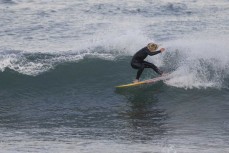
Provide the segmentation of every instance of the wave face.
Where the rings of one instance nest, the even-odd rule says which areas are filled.
[[[53,1],[41,0],[0,0],[0,139],[0,151],[5,153],[44,152],[85,153],[92,152],[117,152],[128,153],[132,152],[193,153],[203,153],[228,152],[229,128],[228,116],[229,82],[229,43],[228,0],[206,0],[202,1],[192,0],[158,0],[154,1],[130,0],[121,1],[113,0],[106,1],[102,0],[57,0]],[[150,42],[155,42],[166,49],[164,53],[145,59],[156,65],[165,72],[170,72],[169,78],[163,82],[121,90],[116,90],[115,86],[132,82],[137,72],[131,68],[130,63],[132,55]],[[148,79],[158,76],[153,70],[146,69],[140,79]]]
[[[229,57],[228,51],[229,47],[226,42],[229,40],[225,39],[223,40],[213,39],[205,40],[198,38],[195,39],[189,38],[180,39],[165,41],[163,43],[167,50],[162,54],[146,60],[153,62],[166,72],[170,72],[170,78],[165,83],[171,86],[187,89],[196,88],[227,88]],[[70,63],[77,65],[89,59],[109,61],[115,64],[120,62],[115,69],[121,69],[123,65],[127,68],[123,72],[121,71],[115,72],[122,74],[132,70],[129,64],[132,51],[130,52],[116,48],[109,49],[104,46],[96,46],[90,50],[83,50],[80,52],[68,51],[70,52],[36,53],[31,53],[20,51],[7,51],[1,52],[0,59],[1,59],[0,68],[3,74],[9,69],[24,75],[33,76],[45,75],[45,73],[53,73],[58,66]],[[101,76],[109,68],[97,67],[97,71],[101,71]],[[132,77],[133,79],[136,73],[132,73]],[[76,71],[77,74],[78,69],[74,69],[71,71]],[[152,71],[151,76],[156,76]],[[120,77],[116,80],[123,80]],[[95,65],[91,65],[92,70]],[[13,73],[10,75],[18,75]],[[84,69],[83,65],[81,69]],[[64,71],[59,73],[65,73]],[[83,72],[82,76],[85,75]],[[105,85],[107,82],[104,82]],[[150,77],[148,73],[148,77]]]

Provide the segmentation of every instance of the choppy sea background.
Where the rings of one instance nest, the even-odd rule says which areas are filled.
[[[0,153],[21,153],[30,152],[49,153],[54,152],[59,153],[133,153],[229,153],[229,147],[229,17],[229,0],[206,0],[202,1],[192,0],[130,0],[122,1],[108,0],[64,0],[0,0]],[[146,59],[160,67],[163,71],[171,73],[168,80],[149,85],[117,90],[114,86],[129,83],[135,78],[136,71],[130,67],[130,61],[133,54],[152,41],[156,42],[167,49],[164,53]],[[158,75],[151,70],[145,70],[141,79],[149,79]]]

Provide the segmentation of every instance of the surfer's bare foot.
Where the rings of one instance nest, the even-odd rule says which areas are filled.
[[[134,83],[138,83],[140,81],[137,79],[132,82]]]

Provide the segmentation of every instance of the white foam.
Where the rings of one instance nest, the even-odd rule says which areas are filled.
[[[229,75],[228,71],[229,61],[229,49],[228,38],[222,38],[218,37],[212,38],[205,38],[201,37],[197,38],[187,37],[184,39],[180,39],[172,41],[166,42],[167,47],[169,48],[168,52],[174,52],[178,50],[179,54],[182,55],[182,59],[180,59],[178,66],[174,72],[172,73],[171,78],[166,83],[172,86],[184,88],[203,88],[214,87],[219,88],[223,87],[223,83],[225,78]],[[176,60],[175,56],[174,58],[170,60]]]
[[[24,53],[19,51],[20,52],[15,51],[14,53],[0,54],[0,71],[4,72],[6,68],[16,71],[23,74],[35,76],[47,71],[55,67],[57,64],[65,62],[77,61],[83,58],[82,57],[82,56],[77,54],[71,55],[72,54],[64,55],[53,54],[53,57],[45,59],[46,58],[41,59],[31,60],[28,59]],[[33,55],[36,56],[38,55]]]

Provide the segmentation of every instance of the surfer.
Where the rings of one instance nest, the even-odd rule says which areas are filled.
[[[133,81],[134,83],[139,82],[139,79],[145,67],[146,68],[152,68],[157,74],[161,75],[164,73],[160,70],[159,70],[157,66],[156,66],[152,63],[150,63],[143,60],[149,55],[152,56],[162,52],[165,51],[165,48],[161,48],[160,50],[156,51],[158,49],[158,45],[154,43],[149,43],[148,45],[137,52],[136,52],[131,61],[131,64],[132,68],[137,69],[138,69],[137,76],[136,74],[136,79]]]

